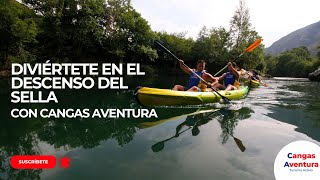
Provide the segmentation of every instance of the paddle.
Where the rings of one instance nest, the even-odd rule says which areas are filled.
[[[262,41],[262,39],[260,38],[258,39],[253,43],[243,52],[237,57],[234,61],[238,60],[242,55],[248,52],[250,52],[254,50],[255,48],[259,46]],[[213,76],[216,76],[222,71],[228,67],[228,65],[227,65],[224,67]]]
[[[218,110],[215,110],[211,111],[207,111],[205,112],[211,112],[207,115],[206,116],[201,118],[202,119],[199,119],[195,122],[193,126],[188,126],[190,127],[186,129],[165,140],[159,142],[153,145],[152,146],[151,148],[153,152],[157,152],[161,151],[164,147],[164,142],[165,142],[175,137],[179,137],[178,136],[191,128],[195,128],[199,125],[198,124],[201,120],[206,118],[210,116]],[[198,115],[195,113],[191,113],[187,116],[194,115]],[[200,132],[199,129],[197,129],[198,133]]]
[[[235,137],[230,133],[228,128],[225,126],[221,126],[223,127],[228,130],[227,131],[227,132],[232,138],[233,136],[233,138],[236,143],[236,144],[241,151],[242,152],[244,152],[246,149],[241,140]]]
[[[152,146],[151,148],[153,152],[158,152],[162,150],[163,150],[164,146],[164,142],[165,142],[173,138],[178,137],[176,136],[177,135],[173,136],[165,140],[159,142],[153,145]],[[188,128],[183,131],[177,134],[179,135],[192,128],[193,127],[190,127]]]
[[[231,134],[229,129],[226,125],[222,125],[224,124],[220,122],[221,126],[221,127],[225,129],[227,133],[228,134],[232,137],[234,137],[233,138],[236,143],[236,144],[241,151],[242,152],[244,152],[246,149],[241,140],[235,137]],[[223,115],[221,112],[220,114],[223,116]]]
[[[237,138],[235,138],[235,137],[231,135],[234,139],[234,140],[241,151],[242,152],[244,152],[246,149],[241,140]]]
[[[231,100],[226,97],[220,94],[218,91],[211,87],[211,85],[197,74],[193,71],[185,64],[183,62],[183,65],[187,68],[196,76],[208,86],[220,96],[224,101],[228,102]],[[179,61],[180,59],[176,56],[169,50],[163,45],[158,41],[155,41],[155,43],[168,53],[177,60]]]

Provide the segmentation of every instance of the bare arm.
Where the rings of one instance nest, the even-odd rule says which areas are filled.
[[[209,73],[204,73],[204,80],[208,81],[206,82],[210,81],[211,82],[211,86],[212,86],[218,83],[218,81],[219,83],[218,78],[214,77]]]
[[[179,64],[181,69],[188,74],[191,74],[192,73],[190,69],[185,66],[187,65],[185,65],[183,60],[179,60]]]
[[[239,74],[237,70],[233,67],[232,62],[231,64],[229,61],[228,66],[232,67],[229,69],[231,69],[231,73],[232,73],[236,76],[236,80],[239,81]]]
[[[218,79],[219,81],[223,81],[226,75],[226,73],[222,74]]]

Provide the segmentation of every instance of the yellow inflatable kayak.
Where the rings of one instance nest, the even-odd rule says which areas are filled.
[[[175,91],[168,89],[163,89],[144,87],[138,87],[135,92],[136,100],[141,104],[145,106],[172,106],[191,105],[195,105],[202,104],[219,102],[221,100],[221,96],[214,92],[195,92],[179,91]],[[218,91],[221,95],[226,97],[231,100],[238,99],[242,98],[247,95],[248,91],[248,87],[240,87],[240,90],[224,91]]]
[[[259,81],[252,80],[247,80],[247,82],[246,80],[244,84],[247,86],[249,86],[253,88],[259,87],[261,84]],[[251,84],[250,82],[251,81]]]

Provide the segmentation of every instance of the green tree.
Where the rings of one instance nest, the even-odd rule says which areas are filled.
[[[65,26],[69,26],[72,27],[67,29],[71,31],[66,32],[71,35],[71,42],[73,42],[72,46],[74,47],[76,57],[78,58],[84,54],[93,55],[99,53],[99,47],[101,48],[105,33],[105,31],[103,27],[105,23],[106,5],[104,0],[92,0],[90,1],[78,1],[77,8],[77,12],[75,15],[72,11],[65,9],[64,19],[67,19]],[[74,4],[74,2],[71,3]]]
[[[82,0],[49,0],[45,1],[37,0],[23,0],[27,5],[43,18],[41,25],[41,34],[37,37],[40,43],[41,57],[58,61],[63,59],[73,61],[85,61],[98,60],[118,62],[143,61],[154,61],[157,57],[157,53],[152,47],[153,42],[156,37],[154,32],[151,29],[146,20],[142,18],[140,14],[135,11],[131,4],[131,0],[92,0],[88,1]]]
[[[230,54],[228,53],[228,49],[230,41],[230,33],[224,28],[223,27],[207,29],[206,27],[203,27],[200,32],[197,40],[193,48],[194,57],[197,59],[203,59],[207,60],[209,64],[208,65],[212,71],[218,71],[218,69],[223,67],[227,63],[230,58]]]
[[[294,48],[288,51],[282,53],[277,56],[274,57],[270,55],[266,56],[268,71],[271,75],[276,76],[280,76],[301,77],[308,77],[306,76],[317,68],[315,68],[319,63],[319,61],[311,55],[311,54],[306,47],[300,47],[298,48]]]
[[[106,55],[114,60],[118,60],[127,62],[134,61],[154,61],[158,57],[155,49],[152,48],[153,42],[156,38],[156,34],[152,31],[147,21],[141,17],[139,13],[135,11],[131,4],[131,0],[108,0],[107,3],[108,20],[106,24],[107,37],[104,42],[104,48],[107,54]]]
[[[239,0],[239,6],[236,10],[230,22],[231,49],[230,53],[231,53],[233,57],[237,57],[240,54],[250,45],[259,38],[261,38],[251,25],[250,21],[250,17],[249,10],[245,4],[245,0]],[[244,54],[241,59],[237,62],[240,66],[249,69],[254,68],[265,72],[266,64],[264,61],[264,57],[263,50],[265,46],[261,45],[253,51],[249,53]]]
[[[92,56],[96,56],[102,48],[102,41],[105,36],[104,24],[107,20],[106,15],[106,4],[104,0],[93,0],[89,1],[79,0],[80,1],[72,0],[50,0],[46,1],[36,0],[24,0],[25,3],[38,14],[40,14],[42,18],[41,25],[42,30],[38,37],[40,44],[39,48],[41,56],[45,58],[57,60],[62,59],[75,59],[79,60],[88,58]]]
[[[236,10],[230,22],[230,30],[233,47],[237,48],[240,47],[242,48],[243,44],[248,41],[251,28],[250,17],[249,10],[245,5],[245,1],[243,0],[239,0],[239,5]]]
[[[191,38],[186,38],[186,33],[172,33],[170,34],[166,32],[158,32],[157,35],[161,42],[173,53],[179,58],[184,60],[187,65],[193,66],[195,62],[194,63],[192,47],[194,46],[194,40]],[[165,52],[161,51],[161,48],[158,48],[159,60],[160,58],[161,63],[166,62],[167,62],[169,67],[173,65],[175,67],[177,64],[177,60],[172,58],[167,52]]]
[[[27,62],[34,61],[35,58],[30,51],[30,47],[37,42],[35,38],[38,32],[38,28],[36,23],[34,19],[35,15],[33,12],[23,5],[13,0],[2,0],[0,3],[0,56],[1,60],[0,65],[10,66],[10,62]]]
[[[276,69],[275,71],[278,61],[278,59],[271,55],[266,55],[264,59],[265,59],[266,65],[266,73],[270,75],[275,75],[275,73]]]

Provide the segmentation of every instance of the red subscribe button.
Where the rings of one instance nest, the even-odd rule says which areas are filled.
[[[13,168],[18,169],[47,169],[54,168],[56,165],[56,159],[54,156],[46,155],[47,156],[41,155],[16,155],[18,156],[14,156],[10,159],[10,163]]]

